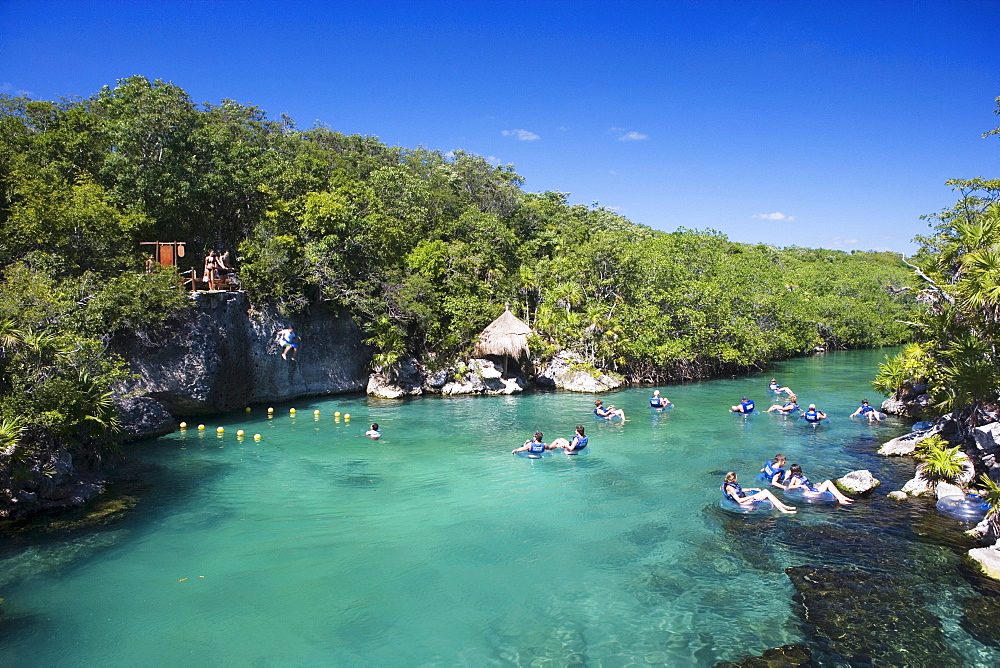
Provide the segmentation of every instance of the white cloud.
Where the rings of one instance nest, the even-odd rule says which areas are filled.
[[[523,129],[516,129],[512,130],[502,130],[502,136],[513,136],[520,141],[534,141],[540,139],[539,135],[533,132]]]
[[[0,93],[10,95],[17,97],[31,97],[32,95],[31,91],[16,88],[11,82],[4,82],[0,84]]]
[[[559,126],[558,125],[557,130],[563,132],[568,131],[571,129],[569,127],[563,126]]]
[[[648,139],[648,135],[635,131],[630,131],[625,134],[619,137],[619,141],[637,141],[644,140]]]
[[[752,215],[752,218],[756,219],[772,221],[784,221],[789,222],[794,221],[794,216],[786,215],[780,212],[773,212],[775,213],[757,214]]]

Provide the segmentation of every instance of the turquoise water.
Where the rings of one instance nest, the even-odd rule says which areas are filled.
[[[660,388],[677,406],[660,414],[647,409],[648,387],[603,396],[629,413],[626,425],[594,420],[591,395],[544,393],[515,397],[468,397],[386,401],[358,397],[316,398],[277,406],[270,420],[263,409],[202,420],[207,425],[129,447],[129,475],[143,477],[139,505],[122,521],[82,533],[22,535],[0,541],[4,622],[0,627],[0,664],[5,665],[705,665],[809,638],[795,611],[787,567],[817,558],[775,538],[803,527],[830,524],[911,538],[901,559],[916,564],[929,560],[956,574],[957,550],[943,543],[962,526],[942,525],[943,542],[916,536],[911,526],[929,513],[927,504],[896,506],[907,521],[884,527],[891,504],[879,499],[844,508],[804,507],[797,516],[735,517],[717,509],[722,471],[736,470],[748,485],[765,460],[780,450],[816,481],[866,467],[886,482],[878,497],[909,478],[913,463],[874,456],[878,443],[907,431],[908,422],[892,418],[877,426],[847,418],[863,397],[875,399],[868,382],[883,351],[832,354],[779,364],[765,374]],[[929,584],[928,597],[950,643],[967,664],[996,665],[1000,655],[974,641],[958,625],[960,598],[971,590],[954,573]],[[726,410],[745,393],[766,410],[774,397],[765,387],[771,374],[834,418],[817,429],[778,415],[735,416]],[[528,460],[509,453],[539,428],[548,440],[571,434],[576,423],[586,425],[591,454]],[[824,559],[878,570],[881,556],[862,552]],[[379,422],[385,437],[376,443],[362,436],[370,422]],[[237,440],[236,429],[262,434],[262,441]],[[334,411],[352,414],[351,421],[335,421]]]

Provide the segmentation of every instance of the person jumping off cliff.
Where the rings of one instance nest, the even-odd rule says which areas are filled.
[[[287,360],[289,351],[291,351],[291,359],[295,360],[297,355],[298,343],[296,343],[297,337],[292,327],[288,327],[278,331],[276,336],[278,345],[283,347],[282,358]]]

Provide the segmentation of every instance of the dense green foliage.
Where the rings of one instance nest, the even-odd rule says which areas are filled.
[[[914,323],[916,343],[882,365],[875,383],[876,389],[886,394],[900,391],[917,379],[925,381],[939,411],[967,411],[974,426],[985,408],[1000,403],[1000,214],[1000,180],[977,179],[948,181],[961,197],[954,206],[928,217],[933,225],[933,234],[917,238],[923,245],[912,266],[923,284],[917,299],[924,305]],[[999,127],[982,136],[1000,134]],[[996,112],[1000,115],[1000,97]]]
[[[139,241],[187,241],[189,266],[197,266],[209,248],[232,250],[243,284],[255,303],[273,302],[292,312],[324,305],[348,309],[368,331],[381,366],[406,354],[443,359],[468,352],[477,333],[507,305],[534,328],[537,353],[574,349],[594,365],[614,369],[636,379],[679,378],[757,367],[769,360],[805,353],[816,346],[855,347],[893,344],[905,339],[912,300],[905,288],[909,273],[896,257],[883,253],[850,253],[734,243],[713,231],[655,232],[603,208],[571,205],[562,193],[526,194],[512,166],[498,166],[470,153],[388,147],[373,137],[341,134],[322,126],[299,131],[291,120],[269,121],[262,110],[227,100],[217,105],[197,105],[174,84],[133,76],[88,98],[48,102],[0,96],[0,299],[15,335],[0,353],[0,417],[10,423],[3,434],[45,429],[48,436],[84,433],[85,425],[105,423],[101,400],[121,371],[100,353],[110,337],[150,330],[186,304],[169,272],[140,273]],[[26,343],[40,336],[53,342],[44,354]]]

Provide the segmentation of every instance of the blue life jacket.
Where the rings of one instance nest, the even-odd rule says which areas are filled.
[[[741,402],[742,412],[746,413],[750,413],[754,411],[755,405],[752,400],[748,400],[744,402]]]
[[[668,402],[661,397],[653,397],[649,399],[650,407],[659,408],[668,405]]]
[[[778,476],[778,482],[782,482],[784,480],[786,473],[785,469],[775,467],[773,461],[769,460],[764,463],[763,472],[764,476],[771,482],[777,474]]]
[[[796,402],[790,402],[785,404],[782,408],[788,410],[788,412],[794,412],[800,409]]]
[[[776,391],[780,389],[781,385],[775,382],[773,382],[769,384],[769,389],[773,391]]]
[[[870,412],[873,412],[875,409],[869,405],[862,405],[860,408],[860,415],[864,415]]]
[[[529,448],[528,452],[535,454],[540,454],[545,452],[546,448],[546,443],[537,443],[532,440],[529,444]]]
[[[801,476],[792,476],[789,480],[789,484],[796,480],[800,483],[799,484],[807,490],[812,492],[816,492],[818,491],[808,478]]]
[[[721,487],[721,490],[724,496],[733,500],[746,496],[741,487],[738,483],[732,483],[724,482]],[[728,487],[733,489],[733,493],[726,491]]]
[[[583,449],[587,447],[588,441],[588,437],[582,437],[576,434],[572,439],[570,444],[573,451],[578,451]]]
[[[599,409],[595,407],[594,412],[595,416],[605,419],[609,419],[612,417],[610,413],[606,408],[602,407]],[[599,411],[606,411],[603,413]]]
[[[815,423],[820,421],[817,410],[809,410],[805,412],[804,411],[803,416],[807,422]]]

